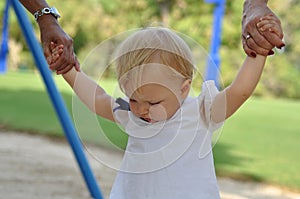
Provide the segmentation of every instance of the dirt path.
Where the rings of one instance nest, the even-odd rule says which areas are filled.
[[[64,141],[51,139],[47,137],[22,133],[8,132],[0,132],[0,199],[80,199],[86,199],[90,197],[68,144]],[[285,191],[278,188],[263,184],[238,182],[230,179],[219,179],[219,183],[223,199],[244,199],[248,198],[252,199],[300,199],[300,194]],[[116,173],[116,171],[109,168],[90,158],[90,162],[100,185],[104,196],[107,199]],[[104,151],[112,160],[120,158],[121,154],[113,153],[109,150],[101,149],[102,153]]]

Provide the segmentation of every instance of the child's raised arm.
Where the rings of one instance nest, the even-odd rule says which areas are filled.
[[[254,58],[247,56],[241,68],[234,81],[226,88],[217,95],[213,103],[211,111],[211,116],[212,120],[216,122],[220,122],[226,119],[232,115],[251,95],[255,89],[258,83],[262,73],[265,63],[266,57],[258,55]]]
[[[114,98],[107,94],[104,89],[100,87],[97,83],[90,78],[83,72],[81,71],[79,72],[73,67],[70,71],[63,75],[64,78],[72,88],[76,94],[85,105],[92,111],[98,115],[107,119],[114,121],[114,119],[112,111],[112,107],[114,100]]]
[[[213,103],[211,110],[211,117],[213,121],[218,122],[223,121],[232,115],[252,94],[256,87],[259,81],[266,61],[266,57],[257,54],[256,58],[248,57],[247,56],[240,70],[232,84],[219,93],[216,97]],[[261,22],[257,24],[258,28],[267,28],[268,31],[280,32],[281,27],[274,23],[275,18],[271,14],[261,19]]]
[[[78,71],[73,67],[70,71],[62,75],[64,78],[72,88],[77,95],[80,99],[90,110],[103,117],[112,121],[114,121],[112,110],[112,106],[114,99],[105,92],[103,88],[102,88],[94,81],[81,71]],[[53,63],[60,58],[59,57],[63,51],[63,45],[58,46],[54,46],[54,43],[51,47],[51,57],[49,57],[49,61]]]

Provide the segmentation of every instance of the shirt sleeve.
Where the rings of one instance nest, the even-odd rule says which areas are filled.
[[[201,116],[203,120],[210,132],[213,132],[220,128],[224,123],[225,122],[220,122],[218,123],[214,122],[211,118],[211,112],[212,104],[215,98],[220,91],[218,89],[215,85],[214,81],[212,80],[208,80],[210,81],[205,81],[202,86],[202,90],[200,96],[199,94],[200,110]]]
[[[115,101],[115,102],[113,106],[113,113],[115,121],[124,128],[127,124],[129,121],[129,113],[130,107],[129,109],[129,104],[126,100],[119,98]]]

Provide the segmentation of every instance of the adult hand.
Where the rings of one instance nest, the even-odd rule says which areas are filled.
[[[275,53],[271,50],[276,46],[277,48],[281,48],[286,45],[282,42],[283,34],[282,30],[279,32],[261,31],[257,28],[257,24],[262,17],[272,14],[276,17],[276,22],[281,28],[281,23],[277,16],[269,9],[265,1],[256,1],[255,3],[250,1],[245,1],[244,6],[244,10],[242,24],[242,41],[244,50],[247,55],[254,57],[258,54],[265,56]]]
[[[55,45],[61,45],[62,43],[63,47],[64,45],[63,52],[60,57],[56,62],[52,63],[48,60],[47,59],[50,69],[55,70],[57,74],[63,74],[67,72],[73,67],[75,67],[77,71],[80,71],[80,65],[78,61],[74,52],[73,45],[73,41],[71,37],[63,31],[63,30],[56,20],[54,20],[53,16],[49,15],[49,19],[48,16],[44,16],[39,19],[38,22],[40,28],[41,36],[41,40],[44,51],[44,54],[46,58],[51,56],[50,45],[52,41]]]

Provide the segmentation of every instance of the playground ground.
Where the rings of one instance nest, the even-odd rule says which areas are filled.
[[[0,135],[0,194],[1,198],[10,199],[86,199],[90,197],[73,156],[72,152],[67,143],[61,139],[55,139],[39,135],[1,131]],[[271,185],[261,183],[236,181],[231,179],[223,178],[218,179],[221,192],[222,199],[296,199],[300,198],[300,193],[296,193]],[[90,158],[89,160],[102,190],[105,199],[108,197],[116,172],[115,170],[109,168]],[[105,149],[92,149],[95,150],[107,151],[107,156],[113,160],[117,157],[122,155]]]

